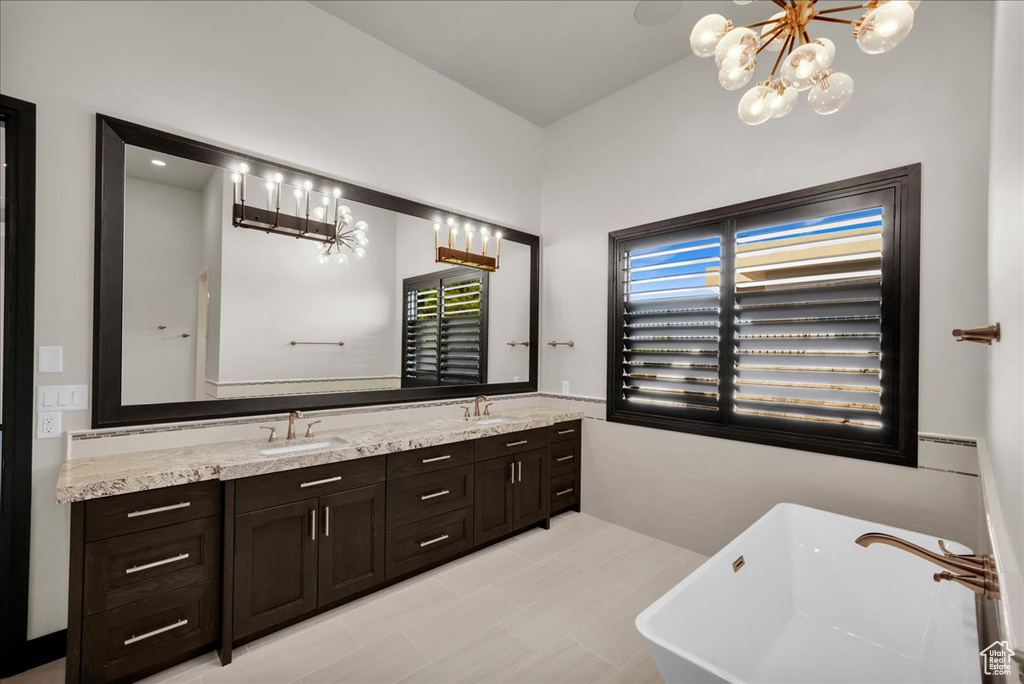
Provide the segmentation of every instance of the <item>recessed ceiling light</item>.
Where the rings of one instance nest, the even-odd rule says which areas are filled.
[[[150,161],[154,166],[162,167],[166,166],[166,162],[163,161],[158,159],[154,159]]]
[[[651,27],[665,24],[679,14],[682,6],[681,0],[640,0],[636,5],[634,12],[634,18],[640,25]]]

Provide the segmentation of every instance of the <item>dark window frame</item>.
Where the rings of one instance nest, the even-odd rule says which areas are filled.
[[[611,422],[682,432],[909,466],[917,467],[920,219],[921,164],[915,164],[617,231],[609,233],[607,374],[606,419]],[[732,321],[731,265],[733,261],[732,240],[737,220],[888,189],[894,194],[894,214],[888,255],[883,258],[883,338],[884,349],[891,355],[893,381],[889,385],[893,395],[889,402],[896,414],[886,443],[871,443],[833,436],[827,427],[799,433],[778,429],[730,423],[729,411],[722,411],[718,422],[652,415],[639,410],[625,410],[616,399],[620,392],[622,362],[623,286],[619,268],[628,245],[642,239],[717,224],[723,227],[721,320]],[[732,342],[733,325],[721,327],[720,385],[722,396],[732,396]]]
[[[481,281],[480,291],[481,301],[480,324],[480,351],[479,355],[481,368],[479,384],[487,384],[489,290],[489,272],[470,267],[456,267],[403,279],[403,286],[401,355],[400,360],[401,368],[400,375],[402,388],[415,387],[434,387],[443,386],[441,378],[442,374],[440,355],[437,359],[436,381],[429,384],[417,381],[406,377],[406,362],[408,335],[407,299],[409,291],[433,287],[437,288],[439,297],[438,308],[438,354],[440,354],[441,325],[443,318],[440,298],[443,294],[444,281],[455,280],[464,280],[479,276]],[[460,384],[446,386],[462,386]]]

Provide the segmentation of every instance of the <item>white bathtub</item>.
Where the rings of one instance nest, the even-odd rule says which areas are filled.
[[[864,549],[853,542],[860,534],[875,531],[893,534],[937,552],[937,538],[791,504],[779,504],[636,618],[636,626],[647,641],[665,682],[794,683],[822,684],[842,682],[864,684],[938,682],[969,684],[981,681],[974,593],[949,582],[936,583],[931,576],[942,569],[901,550],[877,544]],[[962,544],[949,546],[954,553],[970,553]],[[734,573],[733,562],[742,555],[746,563]]]

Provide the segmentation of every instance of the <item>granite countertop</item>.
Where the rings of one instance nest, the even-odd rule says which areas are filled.
[[[57,484],[55,498],[58,503],[67,503],[208,480],[228,480],[468,440],[552,425],[559,422],[582,419],[582,412],[540,406],[506,410],[494,416],[504,418],[505,422],[482,425],[459,418],[447,418],[367,425],[325,431],[312,438],[269,444],[264,438],[214,444],[136,452],[64,461]],[[337,440],[338,444],[325,448],[274,455],[263,455],[259,451],[270,448],[328,441]]]

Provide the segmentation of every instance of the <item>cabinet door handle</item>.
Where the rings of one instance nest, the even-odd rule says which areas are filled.
[[[451,458],[450,454],[434,457],[421,459],[421,463],[424,464],[447,460]]]
[[[515,466],[514,462],[509,462],[510,468],[510,483],[515,484]]]
[[[325,505],[324,510],[324,515],[325,529],[324,536],[329,538],[330,530],[330,514],[329,516],[330,507]]]
[[[518,461],[517,465],[518,475],[518,482],[520,482],[521,484],[522,478],[522,461]]]
[[[178,503],[166,506],[149,509],[133,511],[127,514],[127,518],[132,518],[154,514],[179,509],[189,507],[191,503],[188,501]]]
[[[506,448],[509,448],[526,444],[528,443],[528,440],[521,440],[517,441],[508,443],[505,443]]]
[[[574,433],[577,430],[573,429],[567,429],[565,430],[561,430],[557,431],[557,435],[562,435]]]
[[[428,494],[424,494],[420,496],[420,500],[423,501],[443,496],[450,494],[450,491],[446,489],[444,489]]]
[[[165,632],[187,625],[189,621],[186,619],[182,619],[174,623],[137,636],[134,635],[130,638],[124,641],[125,646],[144,640]]]
[[[559,497],[573,492],[575,490],[571,487],[564,490],[558,492],[557,491],[555,495]]]
[[[556,462],[561,462],[573,459],[574,455],[573,456],[572,454],[561,457],[555,459]]]
[[[153,562],[141,565],[134,566],[126,569],[124,574],[130,574],[186,559],[190,557],[190,553],[183,553],[176,556]]]
[[[311,515],[311,541],[316,541],[316,531],[317,527],[316,514],[316,509],[313,509],[310,511]]]
[[[309,482],[304,482],[300,484],[300,488],[304,488],[308,487],[321,485],[340,481],[343,478],[340,476],[333,477]]]
[[[442,534],[435,538],[419,542],[420,548],[444,541],[450,538],[448,534]]]

